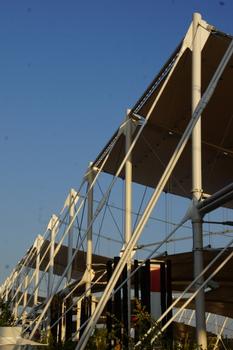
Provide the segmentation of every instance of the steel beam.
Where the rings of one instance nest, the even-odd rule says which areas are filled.
[[[130,152],[125,164],[125,237],[125,241],[124,243],[126,247],[130,240],[132,232],[132,156]],[[131,281],[129,277],[131,272],[131,256],[127,263],[127,328],[127,332],[130,336],[131,324]],[[131,110],[128,110],[126,119],[127,121],[125,133],[125,154],[128,154],[131,145],[132,129],[132,121],[128,116]]]
[[[193,236],[193,246],[194,268],[194,279],[200,274],[203,269],[203,242],[202,221],[198,210],[195,210],[197,203],[201,200],[202,194],[202,161],[201,138],[201,116],[193,129],[192,136],[192,182],[193,204],[194,207],[193,212],[194,214],[192,218]],[[193,39],[192,62],[192,113],[193,113],[201,98],[201,34],[200,29],[201,15],[197,13],[193,13]],[[205,321],[205,300],[204,291],[202,288],[195,298],[196,320],[196,329],[197,345],[204,350],[207,348],[206,324]],[[195,285],[195,289],[198,289],[199,285],[203,283],[204,277],[200,277]]]

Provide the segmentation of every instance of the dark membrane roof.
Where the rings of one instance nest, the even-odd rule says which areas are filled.
[[[82,277],[86,269],[86,252],[82,251],[78,251],[74,259],[72,266],[72,278],[79,281]],[[56,256],[54,260],[54,274],[60,276],[61,276],[67,266],[68,246],[62,245]],[[103,256],[92,254],[93,270],[100,270],[101,265],[105,267],[110,258]],[[47,265],[49,262],[49,251],[48,246],[50,242],[48,240],[44,240],[41,252],[41,258],[47,250],[47,252],[40,266],[40,270],[43,271],[45,270]],[[35,268],[35,258],[28,261],[27,266]],[[57,244],[56,242],[55,247],[56,250]],[[73,251],[74,254],[74,248]]]
[[[233,318],[233,286],[232,277],[233,261],[231,258],[226,264],[213,278],[214,285],[212,284],[215,288],[211,289],[205,293],[205,302],[206,312],[212,313]],[[164,260],[170,260],[172,267],[172,287],[173,291],[183,291],[190,284],[193,279],[193,252],[187,252],[166,256],[159,257]],[[233,248],[228,248],[222,255],[204,275],[205,280],[232,252]],[[204,267],[208,265],[216,256],[220,251],[220,249],[203,250]],[[195,309],[193,300],[187,307],[189,309]],[[177,305],[179,308],[186,300],[182,300]],[[193,293],[194,289],[191,290]]]
[[[134,148],[132,153],[133,181],[143,185],[155,188],[191,117],[191,85],[192,51],[187,47],[182,54],[171,76]],[[209,102],[202,115],[202,165],[203,187],[204,193],[212,194],[232,182],[233,160],[233,97],[232,93],[233,71],[233,57],[231,57]],[[212,30],[202,50],[202,94],[205,91],[231,41],[231,37]],[[189,141],[174,170],[171,177],[164,190],[171,193],[191,198],[192,183],[191,174],[191,142]],[[177,55],[181,46],[180,45],[133,108],[131,112],[132,119],[134,111],[145,118],[164,82],[165,77],[177,59]],[[115,174],[125,155],[125,137],[123,132],[116,142],[103,168],[104,173]],[[116,137],[115,133],[103,150],[98,156],[93,165],[98,167],[102,165],[103,159],[109,147]],[[119,176],[124,179],[124,168]],[[134,138],[140,127],[139,125],[134,132]],[[232,208],[233,203],[228,204]]]

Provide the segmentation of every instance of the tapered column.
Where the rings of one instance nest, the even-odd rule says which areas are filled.
[[[72,189],[70,190],[69,199],[69,223],[70,225],[73,220],[75,209],[75,200],[76,192]],[[72,259],[73,245],[73,225],[72,225],[69,230],[68,237],[68,249],[67,264],[69,265]],[[72,263],[67,273],[67,285],[71,282],[72,272]]]
[[[88,198],[87,219],[87,227],[89,228],[87,234],[87,246],[86,263],[86,267],[88,275],[87,279],[86,288],[87,293],[86,294],[87,297],[91,295],[91,289],[90,291],[92,274],[91,272],[92,270],[92,261],[93,241],[92,243],[93,229],[92,225],[93,217],[93,188],[92,184],[93,180],[93,170],[91,167],[92,164],[90,164],[89,169],[88,176],[87,174],[88,188]]]
[[[48,282],[47,297],[50,297],[52,293],[53,286],[53,282],[54,264],[54,257],[55,245],[55,241],[57,226],[58,219],[56,215],[52,215],[49,226],[50,232],[50,260],[48,274]]]
[[[48,274],[47,299],[49,299],[52,294],[53,288],[54,268],[54,259],[55,243],[55,239],[57,231],[58,221],[58,219],[56,215],[52,215],[52,217],[49,224],[50,236],[50,258]],[[48,329],[50,328],[51,316],[51,312],[49,308],[47,315],[47,325]]]
[[[80,336],[79,328],[80,328],[81,324],[80,320],[81,318],[81,306],[82,300],[79,298],[77,301],[76,305],[77,309],[76,316],[76,340],[79,340]]]
[[[29,268],[25,267],[25,272],[24,285],[23,302],[23,307],[25,311],[24,310],[23,319],[23,323],[25,323],[27,315],[26,306],[27,306],[28,292],[28,269]]]
[[[193,232],[193,243],[194,265],[194,278],[198,276],[203,269],[203,247],[202,224],[201,218],[198,212],[195,208],[197,202],[201,200],[202,190],[202,162],[201,155],[202,157],[201,148],[201,120],[200,118],[192,132],[192,177],[193,209],[193,216],[192,220]],[[193,39],[192,62],[192,111],[193,113],[201,97],[201,33],[198,27],[201,20],[201,15],[197,13],[194,13],[193,18]],[[206,326],[205,319],[205,301],[204,290],[202,289],[197,295],[195,299],[196,321],[197,345],[203,349],[207,348]],[[203,276],[196,282],[196,290],[203,281]]]
[[[14,279],[13,286],[12,284],[13,292],[13,296],[15,291],[15,296],[13,310],[14,319],[16,320],[18,318],[18,314],[19,298],[19,292],[16,293],[17,290],[20,284],[21,274],[18,274],[18,272],[16,272],[16,277]]]
[[[0,289],[1,289],[1,298],[4,298],[4,301],[7,302],[8,302],[8,300],[10,288],[12,276],[12,273],[5,281],[3,285]]]
[[[37,305],[38,301],[39,288],[38,284],[39,282],[40,264],[40,252],[43,241],[42,235],[41,237],[39,234],[36,240],[36,260],[35,275],[34,284],[36,288],[34,294],[34,305]]]
[[[16,290],[15,285],[16,281],[16,277],[18,273],[17,271],[14,271],[11,276],[9,280],[9,284],[7,285],[9,285],[10,301],[10,306],[12,313],[14,313],[15,301],[14,295],[15,295]]]
[[[132,158],[130,153],[126,161],[125,166],[125,225],[124,229],[125,247],[126,247],[131,237],[132,231],[132,219],[131,215],[132,211]],[[131,282],[129,277],[131,272],[131,257],[127,263],[127,295],[128,303],[127,301],[128,327],[128,335],[130,335],[131,323]],[[127,112],[127,119],[125,135],[125,153],[127,154],[131,145],[132,127],[131,120],[128,116],[130,111],[129,109]]]

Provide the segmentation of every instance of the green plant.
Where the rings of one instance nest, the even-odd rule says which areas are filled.
[[[0,301],[0,326],[2,327],[7,326],[11,326],[13,322],[13,317],[10,308],[10,302],[4,302],[1,298]]]
[[[106,328],[96,328],[93,335],[90,338],[86,347],[87,350],[106,350],[108,347],[108,340],[109,336],[107,332]]]
[[[140,302],[136,298],[135,302],[134,315],[134,319],[133,326],[138,335],[137,340],[131,339],[131,343],[135,345],[135,344],[139,342],[139,344],[137,347],[138,350],[151,349],[166,349],[167,347],[163,338],[160,332],[160,328],[156,321],[152,318],[150,314],[146,311],[145,306],[142,306]],[[154,337],[155,339],[152,347],[151,342]],[[149,328],[152,330],[148,333]]]
[[[195,329],[191,327],[183,327],[182,332],[179,325],[175,323],[174,326],[174,339],[169,338],[166,334],[162,334],[160,330],[160,326],[146,310],[137,299],[135,300],[134,315],[132,322],[132,327],[137,335],[136,339],[128,335],[125,330],[122,323],[113,315],[107,315],[112,318],[113,324],[111,332],[108,332],[106,328],[96,328],[93,334],[90,338],[86,347],[85,350],[123,350],[134,349],[134,347],[139,340],[140,344],[136,350],[201,350],[201,348],[197,346],[195,339]],[[51,350],[74,350],[77,344],[76,342],[69,341],[62,344],[53,344],[51,337],[50,340],[50,345],[44,349]],[[216,339],[217,338],[213,335],[208,337],[208,350],[213,350]],[[128,340],[125,343],[129,345],[124,345],[124,339]],[[120,333],[122,339],[117,338]],[[153,329],[148,334],[147,333],[149,329]],[[152,339],[155,339],[152,344],[151,345]],[[218,349],[223,349],[220,345]],[[224,341],[227,343],[227,339]]]

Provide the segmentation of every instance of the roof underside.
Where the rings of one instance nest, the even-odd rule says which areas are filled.
[[[74,259],[72,266],[72,273],[71,275],[73,279],[77,280],[81,279],[86,268],[86,252],[82,251],[78,251]],[[63,274],[67,266],[68,252],[68,246],[62,245],[56,256],[54,260],[54,274],[60,276]],[[40,266],[40,271],[45,271],[50,259],[48,245],[49,247],[50,242],[46,239],[43,244],[41,252],[41,256],[45,256]],[[92,254],[93,266],[93,270],[99,270],[100,266],[105,267],[110,258],[103,256]],[[26,266],[30,266],[31,268],[35,268],[35,259],[31,259]],[[57,246],[55,243],[55,250]],[[73,255],[75,250],[73,248]]]
[[[217,275],[213,279],[216,284],[216,289],[213,289],[205,293],[205,304],[206,312],[208,312],[233,318],[233,307],[232,290],[233,284],[231,276],[233,267],[233,260],[231,259]],[[184,253],[160,257],[162,259],[167,260],[171,260],[172,266],[172,287],[173,291],[182,291],[190,284],[193,279],[193,253],[191,252]],[[221,251],[217,249],[203,250],[204,262],[204,266],[207,266],[216,256]],[[229,248],[216,262],[208,271],[205,275],[205,279],[222,263],[224,259],[232,253],[233,248]],[[192,302],[186,307],[190,309],[195,309],[194,302]],[[184,302],[184,301],[179,302],[177,306],[181,306]]]
[[[133,176],[133,181],[140,184],[155,188],[173,152],[191,117],[191,87],[192,53],[190,49],[186,48],[160,97],[156,106],[151,115],[132,152]],[[203,112],[202,119],[202,158],[203,192],[211,194],[232,182],[233,158],[233,103],[232,92],[233,70],[233,57],[231,57],[210,101]],[[212,30],[202,50],[202,93],[205,91],[225,52],[229,45],[231,38]],[[191,142],[189,142],[177,164],[169,181],[164,190],[181,196],[190,197],[192,188],[191,169]],[[176,59],[179,47],[131,111],[145,117],[163,84],[164,80],[160,81],[161,76]],[[105,173],[115,174],[124,157],[125,151],[125,137],[123,133],[116,143],[103,169]],[[113,137],[93,164],[99,167],[102,163],[102,159]],[[124,169],[119,176],[124,179]],[[134,134],[138,132],[139,126]]]

